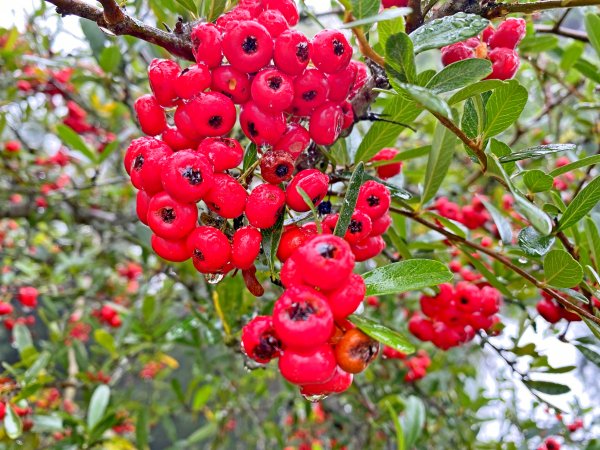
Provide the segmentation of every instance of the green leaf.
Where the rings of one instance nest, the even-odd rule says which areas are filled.
[[[581,190],[577,196],[573,199],[564,212],[559,222],[558,231],[567,229],[577,223],[597,205],[600,200],[600,176],[595,178],[585,187]]]
[[[541,170],[535,169],[524,172],[523,180],[529,191],[532,193],[544,192],[552,189],[554,179]]]
[[[15,346],[19,352],[21,356],[29,350],[35,349],[33,343],[32,337],[28,327],[22,324],[18,323],[14,327],[12,333]]]
[[[47,351],[42,351],[37,358],[25,373],[24,376],[24,380],[27,384],[34,380],[42,370],[46,368],[51,358],[51,354]]]
[[[206,404],[212,395],[214,390],[211,384],[207,384],[200,387],[196,392],[193,400],[192,407],[193,411],[198,411],[202,409]]]
[[[544,236],[540,234],[532,227],[523,228],[519,233],[518,238],[519,247],[529,256],[543,256],[547,254],[555,243],[555,236]]]
[[[280,243],[284,220],[284,215],[282,214],[274,226],[268,229],[262,230],[263,239],[262,242],[262,247],[273,279],[276,275],[275,264],[276,253]]]
[[[5,415],[3,423],[6,434],[10,439],[14,440],[20,437],[23,431],[22,422],[20,417],[16,413],[13,408],[11,404],[6,404],[6,408]]]
[[[94,331],[94,338],[97,343],[102,347],[108,351],[112,355],[116,355],[117,352],[116,349],[114,338],[110,333],[103,329],[99,328]]]
[[[397,443],[396,450],[405,450],[406,448],[405,440],[405,436],[402,424],[397,413],[393,407],[390,401],[386,401],[385,403],[392,419],[392,421],[394,424],[395,431]]]
[[[519,49],[521,53],[534,53],[547,52],[557,47],[559,42],[558,37],[550,34],[536,34],[534,35],[526,36],[519,45]]]
[[[587,359],[593,363],[597,366],[600,367],[600,354],[599,354],[593,350],[588,347],[581,345],[575,345],[575,346],[585,357]]]
[[[457,141],[457,137],[449,130],[440,123],[437,123],[433,138],[432,147],[428,160],[425,175],[421,205],[424,205],[432,199],[436,195],[446,176],[449,168],[452,161]]]
[[[110,400],[110,390],[109,386],[102,384],[97,387],[94,391],[91,398],[87,415],[87,425],[89,430],[93,429],[95,425],[99,423],[103,419]]]
[[[491,62],[486,59],[473,58],[459,61],[458,61],[447,66],[433,77],[429,82],[426,87],[437,94],[451,91],[468,86],[484,78],[492,72]]]
[[[589,12],[585,17],[585,26],[590,43],[600,58],[600,17],[595,13]]]
[[[400,30],[398,23],[404,24],[403,21],[394,21],[394,19],[409,15],[412,9],[405,7],[395,7],[393,8],[388,8],[383,10],[378,14],[373,15],[350,22],[345,23],[337,28],[344,29],[353,28],[358,26],[369,25],[376,23],[378,24],[379,40],[384,42],[387,38],[385,34],[383,34],[380,25],[384,23],[392,23],[392,21],[397,22],[393,26],[399,31],[403,31],[403,25]],[[377,1],[375,1],[378,7]],[[379,8],[375,8],[376,11]]]
[[[362,316],[356,315],[352,315],[347,318],[362,331],[369,336],[379,342],[394,349],[407,354],[413,353],[415,349],[414,345],[403,335],[380,324],[372,320]]]
[[[243,168],[243,172],[245,172],[256,162],[257,158],[257,148],[256,144],[252,143],[250,143],[246,148],[245,153],[244,151]]]
[[[411,98],[416,102],[429,111],[433,113],[436,113],[446,118],[451,119],[452,117],[452,113],[448,104],[429,89],[419,86],[403,83],[397,83],[398,87],[404,91]]]
[[[600,71],[597,66],[584,58],[579,58],[573,67],[583,75],[588,78],[596,82],[596,83],[600,83]]]
[[[367,288],[366,296],[379,296],[389,294],[395,294],[410,291],[417,290],[447,282],[453,279],[453,275],[445,265],[438,261],[423,259],[413,259],[411,260],[405,260],[377,268],[363,275]]]
[[[406,33],[399,33],[390,37],[386,43],[386,69],[390,75],[390,80],[394,81],[414,83],[417,76],[412,42]]]
[[[471,37],[476,36],[486,28],[490,22],[478,15],[459,12],[453,15],[433,20],[416,29],[410,36],[414,43],[415,53],[419,53],[429,49],[440,48],[455,43],[463,41]]]
[[[183,7],[187,11],[193,14],[196,14],[197,10],[197,8],[196,3],[192,0],[174,0]]]
[[[404,437],[406,448],[411,449],[415,447],[415,445],[424,429],[426,417],[425,405],[422,400],[415,396],[409,396],[406,402],[404,414],[401,420],[402,422],[404,433]]]
[[[227,0],[203,0],[202,4],[202,8],[200,11],[200,15],[208,21],[206,22],[211,22],[217,19],[224,11],[227,5]]]
[[[60,417],[52,415],[33,415],[31,418],[33,422],[33,426],[32,431],[36,433],[47,432],[52,432],[63,431],[64,428],[63,423],[63,419]]]
[[[350,180],[348,186],[341,209],[340,210],[339,217],[334,232],[335,236],[343,237],[347,231],[351,221],[352,215],[354,212],[360,188],[363,182],[364,164],[362,162],[358,163]]]
[[[475,100],[477,97],[473,98],[470,98],[465,102],[463,111],[463,115],[461,119],[461,128],[469,138],[473,139],[477,137],[479,133],[479,128],[480,120],[475,104]],[[473,156],[471,149],[466,148],[472,158]]]
[[[121,61],[121,51],[115,44],[114,46],[106,47],[102,50],[98,58],[99,66],[107,73],[111,73],[115,72],[118,68]]]
[[[378,38],[380,44],[385,48],[385,44],[390,37],[395,34],[400,33],[405,31],[405,25],[404,20],[401,16],[405,15],[404,8],[389,8],[383,10],[380,16],[386,14],[390,16],[395,16],[388,19],[378,20],[377,26]]]
[[[580,264],[567,252],[563,250],[551,250],[545,257],[543,262],[545,281],[550,286],[561,288],[570,288],[578,285],[583,280],[583,270]]]
[[[587,241],[587,245],[590,251],[591,257],[596,268],[596,269],[600,268],[600,234],[597,225],[591,217],[586,217],[584,223],[585,236]]]
[[[115,140],[107,144],[104,148],[102,152],[98,155],[98,164],[100,164],[110,157],[119,147],[120,145],[119,141]]]
[[[96,23],[91,21],[87,19],[80,18],[79,22],[84,35],[88,41],[90,45],[92,52],[96,58],[98,58],[104,46],[107,39],[105,34],[100,30]]]
[[[462,89],[454,94],[448,101],[449,105],[453,105],[469,98],[475,95],[481,94],[495,89],[507,83],[499,80],[483,80],[467,86]]]
[[[585,49],[585,46],[583,42],[574,41],[566,47],[562,56],[560,63],[560,68],[564,71],[570,70],[573,66],[579,59],[582,55]]]
[[[585,317],[582,317],[583,320],[594,335],[596,338],[600,339],[600,326],[599,326],[595,323]]]
[[[148,417],[149,413],[148,408],[143,407],[139,409],[135,426],[136,444],[136,448],[143,450],[148,449],[149,435],[149,423]]]
[[[504,244],[509,245],[512,243],[512,236],[513,236],[511,224],[501,212],[493,205],[488,201],[483,198],[480,198],[482,202],[490,214],[497,228],[499,236]]]
[[[65,145],[73,149],[78,151],[88,158],[91,162],[96,161],[97,157],[93,150],[88,147],[88,146],[83,140],[74,130],[67,126],[59,123],[56,127],[58,136]]]
[[[485,107],[487,122],[484,132],[486,137],[491,137],[497,135],[514,124],[521,114],[527,102],[528,96],[527,89],[513,79],[506,84],[495,89],[487,102]]]
[[[570,392],[570,388],[568,386],[552,382],[544,381],[528,380],[524,380],[524,384],[530,388],[539,392],[550,395],[559,395],[564,394]]]
[[[559,152],[568,151],[573,151],[577,146],[573,144],[549,144],[547,145],[542,145],[531,147],[521,151],[513,153],[499,159],[502,164],[531,158],[539,157]]]
[[[555,169],[548,174],[553,177],[556,177],[574,170],[591,165],[594,165],[600,163],[600,155],[592,155],[575,161]]]
[[[377,15],[380,5],[378,0],[351,0],[352,11],[352,15],[357,19],[369,18]]]

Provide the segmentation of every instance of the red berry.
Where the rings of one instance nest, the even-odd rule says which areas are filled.
[[[391,202],[391,196],[389,190],[383,185],[373,180],[369,180],[362,185],[360,189],[356,205],[356,209],[360,210],[366,213],[371,219],[375,220],[388,212]]]
[[[165,160],[161,174],[162,184],[165,190],[171,197],[180,202],[189,203],[195,203],[203,199],[212,186],[213,176],[213,168],[207,157],[200,153],[186,150],[182,150],[173,154]]]
[[[385,214],[377,219],[372,221],[372,225],[371,236],[379,236],[384,234],[388,230],[392,223],[392,219],[389,214]]]
[[[169,107],[174,106],[177,99],[177,94],[175,90],[175,86],[177,77],[181,71],[180,67],[175,61],[164,59],[154,59],[150,64],[148,70],[148,75],[150,86],[159,104],[164,107]]]
[[[262,12],[265,8],[263,4],[265,2],[262,0],[240,0],[238,3],[238,8],[242,8],[246,10],[250,13],[252,17],[255,17]]]
[[[174,199],[166,192],[162,192],[152,197],[149,204],[148,213],[148,225],[153,232],[160,237],[169,240],[177,240],[185,238],[195,227],[198,219],[198,211],[196,205],[192,204],[179,202]]]
[[[37,306],[38,291],[36,288],[29,286],[19,288],[17,298],[18,300],[23,306],[33,308]]]
[[[282,375],[289,382],[295,384],[304,385],[320,383],[324,383],[332,378],[337,367],[333,350],[331,346],[327,344],[302,351],[297,351],[290,349],[285,350],[279,359],[279,368]]]
[[[221,37],[221,33],[216,26],[211,23],[200,23],[194,27],[191,34],[192,50],[195,58],[198,63],[204,63],[210,68],[214,68],[220,65],[222,60]]]
[[[295,161],[301,153],[310,145],[310,136],[307,130],[301,124],[289,123],[284,133],[274,146],[272,150],[281,150],[290,154]]]
[[[500,48],[515,49],[517,45],[525,35],[526,31],[526,23],[524,19],[518,18],[508,18],[498,26],[495,32],[489,38],[488,44],[490,49]]]
[[[355,210],[352,215],[351,220],[343,238],[351,244],[355,244],[367,238],[371,234],[372,224],[370,217],[360,210]],[[337,214],[326,216],[331,218],[328,224],[332,232],[335,230],[339,215]]]
[[[441,48],[441,60],[443,65],[446,66],[455,62],[475,57],[474,50],[466,44],[462,42],[457,43]]]
[[[308,169],[298,172],[289,184],[286,191],[286,204],[293,210],[299,212],[305,212],[310,210],[310,207],[299,193],[298,188],[302,189],[312,201],[314,205],[318,205],[323,199],[327,193],[328,189],[329,180],[328,176],[316,169]]]
[[[266,182],[274,184],[278,184],[290,180],[294,171],[294,159],[289,152],[282,151],[267,151],[261,159],[260,165],[261,175]]]
[[[295,115],[304,116],[309,116],[315,109],[326,101],[329,93],[329,85],[326,78],[323,73],[316,69],[307,69],[303,74],[298,76],[294,81],[294,99],[292,105],[292,111]]]
[[[384,250],[385,246],[385,242],[381,236],[371,236],[351,246],[352,252],[357,262],[362,262],[372,258],[380,254]]]
[[[263,111],[269,113],[281,113],[291,105],[294,98],[294,92],[293,81],[289,76],[278,70],[273,68],[262,69],[254,78],[251,87],[251,93],[254,103]]]
[[[300,246],[306,242],[313,233],[310,232],[305,229],[301,228],[296,225],[287,225],[282,234],[277,252],[277,256],[280,261],[285,262]]]
[[[282,13],[290,27],[296,25],[299,21],[299,13],[294,0],[265,0],[264,5],[265,9],[277,10]]]
[[[328,75],[327,78],[329,85],[329,100],[337,103],[344,101],[348,96],[356,78],[357,72],[357,65],[353,64],[349,64],[347,67],[335,73]]]
[[[163,190],[160,175],[164,161],[172,154],[172,150],[165,144],[161,141],[151,138],[138,138],[131,142],[125,157],[125,166],[129,168],[132,184],[138,189],[144,189],[150,196]]]
[[[151,197],[144,190],[139,190],[136,196],[136,213],[138,217],[141,222],[147,225],[147,215],[149,204]]]
[[[4,402],[0,402],[0,420],[2,420],[5,418],[6,412],[6,405]]]
[[[216,228],[205,226],[199,226],[191,233],[187,239],[187,244],[188,250],[191,254],[194,266],[200,273],[215,273],[222,269],[230,259],[231,251],[231,246],[225,234]]]
[[[278,338],[273,327],[272,318],[269,316],[257,316],[250,321],[247,325],[243,327],[241,340],[242,344],[242,348],[245,354],[252,359],[260,363],[267,363],[281,354],[281,343]]]
[[[355,274],[351,274],[347,281],[346,281],[336,290],[327,294],[328,300],[330,306],[335,320],[338,321],[344,319],[355,311],[363,301],[366,291],[366,287],[363,278],[359,275]]]
[[[0,316],[5,315],[12,314],[12,313],[14,309],[11,304],[4,302],[0,301]]]
[[[253,21],[241,21],[234,27],[227,30],[223,37],[223,52],[230,64],[239,70],[249,73],[256,72],[268,64],[271,59],[273,52],[273,39],[265,27],[258,23]]]
[[[346,68],[350,61],[352,56],[353,50],[346,38],[340,31],[330,29],[321,31],[313,38],[312,43],[311,58],[316,67],[325,73],[331,74],[337,72]]]
[[[276,38],[274,46],[274,54],[273,56],[275,64],[279,70],[293,76],[301,75],[306,68],[310,60],[310,51],[311,45],[305,35],[299,31],[290,29],[282,33]]]
[[[176,79],[175,86],[175,91],[178,97],[182,99],[189,99],[209,88],[212,80],[210,70],[205,64],[199,63],[183,69]]]
[[[254,263],[260,252],[260,248],[262,240],[262,234],[255,228],[251,226],[248,226],[237,229],[233,236],[231,261],[234,267],[243,270],[248,269],[254,265]]]
[[[520,64],[520,60],[516,51],[509,49],[499,47],[501,48],[496,48],[489,53],[489,58],[492,63],[492,73],[486,78],[491,79],[507,80],[513,77],[518,69]]]
[[[276,10],[266,10],[259,15],[257,19],[258,23],[264,26],[271,36],[275,38],[285,31],[289,28],[288,24],[285,18],[282,13]]]
[[[174,117],[176,126],[188,139],[197,140],[205,136],[213,137],[227,134],[234,126],[236,119],[236,111],[235,106],[231,99],[223,94],[216,92],[207,92],[199,94],[187,102],[178,107]]]
[[[338,138],[341,132],[344,121],[344,115],[340,106],[332,102],[325,102],[314,110],[310,117],[310,121],[309,132],[312,139],[316,144],[323,145],[332,145]]]
[[[546,449],[547,450],[560,450],[561,446],[559,442],[556,439],[552,438],[547,438],[544,442]]]
[[[353,106],[349,101],[345,101],[339,104],[343,114],[342,130],[345,130],[352,126],[355,122],[355,116]]]
[[[175,262],[182,262],[188,260],[191,256],[191,254],[187,247],[186,239],[176,240],[170,240],[164,239],[156,235],[152,235],[151,240],[151,244],[154,251],[162,258],[168,261]]]
[[[198,140],[191,140],[187,138],[175,127],[168,126],[162,135],[162,139],[173,151],[177,151],[187,149],[192,149],[198,147]]]
[[[406,7],[408,4],[408,0],[382,0],[382,7],[385,8],[390,8],[395,6],[398,7]]]
[[[489,45],[489,41],[495,32],[494,26],[490,24],[487,28],[483,30],[481,37],[481,41]]]
[[[273,114],[264,112],[253,102],[249,101],[242,106],[239,118],[240,124],[245,135],[256,144],[260,146],[267,144],[271,145],[277,142],[282,136],[286,129],[286,121],[283,113],[277,113]]]
[[[242,163],[244,151],[239,142],[232,138],[207,138],[202,141],[198,147],[198,151],[208,157],[208,158],[213,165],[215,172],[221,172],[238,167]]]
[[[298,256],[297,261],[303,278],[307,284],[318,287],[325,290],[330,290],[335,289],[345,282],[352,272],[355,258],[348,244],[342,239],[336,236],[330,235],[320,235],[311,239],[298,249]]]
[[[301,269],[297,262],[297,253],[292,253],[286,260],[282,267],[280,274],[281,280],[283,285],[287,288],[294,286],[303,285],[304,282],[300,271]]]
[[[350,100],[353,99],[364,86],[369,78],[367,67],[364,63],[358,61],[352,60],[349,65],[355,65],[357,69],[356,76],[355,80],[348,97]]]
[[[393,163],[377,166],[376,170],[379,178],[383,179],[387,179],[395,176],[399,174],[401,170],[402,165],[401,161]],[[385,148],[380,150],[376,155],[372,157],[370,161],[386,161],[394,159],[399,152],[394,148]]]
[[[153,94],[147,94],[140,97],[135,101],[134,106],[140,125],[142,132],[148,135],[153,136],[159,135],[165,131],[167,124],[164,111],[157,101]]]
[[[247,193],[243,186],[235,179],[229,175],[217,173],[213,179],[213,188],[209,191],[204,200],[208,208],[220,215],[221,217],[231,219],[239,217],[243,213],[246,206]]]
[[[261,229],[271,228],[276,222],[283,212],[285,207],[285,194],[282,189],[275,185],[265,183],[254,188],[248,197],[245,211],[248,221],[251,225]]]
[[[229,65],[224,65],[214,69],[212,75],[212,80],[211,89],[227,96],[236,104],[242,104],[246,102],[250,99],[251,93],[250,87],[251,87],[250,81],[247,73],[238,70]]]
[[[240,22],[244,21],[248,21],[254,18],[257,14],[253,14],[250,10],[243,8],[235,7],[227,13],[220,16],[216,21],[216,25],[221,31],[226,32],[236,27]]]
[[[422,316],[416,314],[411,317],[409,321],[408,327],[409,331],[419,339],[423,341],[431,341],[433,337],[434,333],[433,329],[433,325],[431,321],[422,317]]]
[[[305,385],[301,386],[300,391],[303,396],[314,396],[327,395],[335,393],[341,393],[347,390],[352,385],[353,375],[344,371],[338,366],[335,371],[331,379],[323,383]]]
[[[14,141],[9,141],[5,142],[4,147],[7,152],[10,152],[15,153],[20,151],[21,149],[21,145],[19,141],[16,141],[12,140]],[[1,402],[0,405],[4,405]]]

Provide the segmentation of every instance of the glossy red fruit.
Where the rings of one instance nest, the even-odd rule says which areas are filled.
[[[318,235],[311,239],[298,249],[298,256],[297,261],[303,278],[308,285],[315,286],[325,290],[332,290],[342,285],[349,277],[354,267],[355,258],[347,242],[337,236],[331,235]]]
[[[460,334],[457,329],[450,327],[444,323],[440,322],[435,322],[433,325],[433,335],[431,339],[432,343],[439,348],[443,350],[447,350],[450,348],[458,346],[463,340]],[[409,331],[410,329],[410,323],[409,325]]]
[[[212,80],[211,89],[227,96],[236,104],[242,104],[250,100],[251,94],[251,84],[247,73],[240,71],[229,65],[224,65],[214,69],[212,73]]]
[[[296,76],[301,75],[306,68],[310,60],[310,52],[311,44],[304,34],[296,30],[290,29],[280,34],[275,41],[274,48],[274,53],[273,57],[275,64],[279,70],[289,75]]]
[[[271,59],[273,52],[273,40],[266,28],[257,22],[253,21],[241,21],[234,27],[226,31],[222,42],[223,52],[229,63],[237,69],[244,72],[251,73],[256,72],[268,64]]]
[[[182,262],[187,260],[191,257],[191,253],[188,249],[186,239],[176,240],[170,240],[164,239],[156,235],[152,235],[151,240],[151,244],[153,249],[157,255],[166,260],[172,262]]]
[[[282,267],[280,274],[281,280],[284,287],[289,288],[293,286],[297,286],[304,285],[304,281],[301,274],[299,266],[297,262],[296,253],[292,253],[285,262]]]
[[[283,113],[277,113],[273,114],[264,112],[254,102],[250,101],[242,105],[239,119],[242,129],[246,136],[256,144],[260,146],[268,144],[272,145],[279,141],[285,132],[286,128],[286,121]]]
[[[287,30],[289,26],[285,18],[282,13],[277,10],[265,10],[258,16],[257,21],[266,28],[272,38],[275,38]]]
[[[316,144],[323,145],[332,145],[338,138],[342,130],[344,119],[343,111],[339,105],[331,102],[326,102],[316,108],[311,115],[310,120],[309,132],[312,139]]]
[[[430,320],[426,319],[419,315],[415,313],[409,321],[408,327],[409,331],[419,339],[423,341],[431,341],[434,335],[433,324]]]
[[[199,94],[187,102],[177,108],[175,115],[175,123],[181,132],[190,139],[198,139],[205,136],[212,137],[226,135],[233,127],[236,120],[236,109],[232,100],[223,94],[216,92],[207,92]]]
[[[339,104],[343,114],[342,130],[346,130],[354,124],[356,119],[352,103],[345,101]]]
[[[203,199],[212,187],[213,183],[213,167],[207,157],[200,153],[186,150],[182,150],[173,154],[165,160],[161,174],[162,185],[164,189],[171,197],[180,202],[189,203],[195,203]]]
[[[20,142],[16,141],[12,140],[14,141],[9,141],[5,142],[4,147],[4,148],[7,152],[16,153],[20,151],[21,150],[21,146]],[[0,405],[4,405],[1,402]]]
[[[408,4],[408,0],[382,0],[382,4],[383,8],[390,8],[395,6],[398,7],[406,7]]]
[[[231,252],[231,246],[225,234],[216,228],[205,226],[199,226],[187,237],[187,247],[191,255],[194,266],[198,271],[205,274],[218,272],[226,265],[230,258]]]
[[[304,116],[309,116],[315,109],[326,101],[329,93],[329,85],[324,74],[316,69],[308,69],[302,74],[295,78],[294,83],[294,98],[291,110],[295,115]]]
[[[177,99],[177,95],[175,89],[176,80],[181,70],[179,64],[175,61],[164,59],[154,59],[150,64],[148,70],[148,75],[150,86],[159,104],[164,107],[169,107],[174,106]]]
[[[488,44],[490,49],[503,48],[514,50],[525,35],[526,31],[526,20],[519,18],[508,18],[498,26],[495,32],[489,37]]]
[[[37,305],[37,301],[39,293],[35,287],[27,286],[24,287],[20,287],[17,295],[17,299],[23,306],[31,308],[35,308]]]
[[[136,213],[139,220],[143,223],[147,225],[147,215],[149,204],[151,197],[145,191],[141,190],[137,192],[136,199]]]
[[[200,23],[194,27],[191,34],[192,50],[195,58],[198,63],[204,63],[210,68],[214,68],[220,65],[222,60],[221,37],[221,33],[217,27],[211,23]]]
[[[347,67],[352,57],[353,50],[346,38],[341,32],[336,30],[326,29],[318,33],[312,40],[311,58],[316,67],[323,72],[330,74],[335,73]]]
[[[243,351],[248,357],[260,363],[265,364],[277,357],[281,354],[281,343],[277,336],[273,327],[271,316],[257,316],[243,327],[241,341]]]
[[[132,184],[138,189],[144,189],[150,196],[163,190],[160,175],[164,161],[172,154],[172,150],[165,144],[161,141],[151,138],[140,138],[133,140],[127,151],[125,158],[126,167],[130,167],[130,173]]]
[[[165,192],[161,192],[152,197],[149,204],[147,218],[150,229],[158,236],[168,240],[177,240],[185,238],[196,227],[198,216],[198,211],[195,204],[178,202]]]
[[[399,174],[401,170],[402,165],[401,161],[393,163],[377,166],[376,170],[379,178],[383,179],[387,179],[395,176]],[[399,152],[396,148],[382,148],[376,155],[372,157],[370,161],[376,162],[377,161],[388,161],[394,159]]]
[[[295,162],[298,157],[310,145],[310,136],[308,131],[300,124],[292,123],[288,124],[284,133],[274,146],[273,151],[281,150],[290,154]]]
[[[314,234],[294,224],[285,227],[281,237],[277,252],[277,256],[280,261],[284,262],[302,245]]]
[[[388,230],[392,223],[392,219],[389,214],[385,214],[377,219],[372,221],[372,225],[371,236],[379,236],[384,234]]]
[[[208,157],[214,168],[214,172],[221,172],[238,167],[243,161],[244,150],[238,141],[232,138],[227,138],[217,137],[215,138],[208,138],[203,140],[198,147],[198,151]]]
[[[502,80],[511,79],[517,71],[520,65],[520,60],[518,54],[513,50],[505,48],[496,48],[489,53],[489,58],[492,63],[492,73],[486,78],[491,79],[497,79]]]
[[[236,7],[231,10],[225,14],[221,15],[215,22],[216,26],[224,33],[238,26],[239,23],[243,21],[249,21],[253,19],[256,15],[251,13],[251,11],[240,7]]]
[[[356,243],[351,246],[352,252],[357,262],[362,262],[372,258],[380,254],[385,248],[385,242],[381,236],[371,236],[361,241]]]
[[[279,151],[269,151],[265,153],[260,162],[260,169],[262,178],[268,183],[277,184],[287,181],[292,177],[294,170],[294,159],[290,153],[281,150]]]
[[[265,9],[270,9],[277,10],[282,13],[289,25],[292,26],[296,25],[299,21],[299,13],[294,0],[267,0],[263,2]]]
[[[365,85],[369,77],[367,66],[363,63],[359,61],[352,60],[348,65],[355,65],[357,69],[356,77],[353,85],[351,89],[349,94],[348,99],[352,100],[361,90]]]
[[[135,101],[134,106],[142,132],[150,136],[155,136],[164,132],[167,126],[164,110],[159,104],[154,95],[147,94],[140,97]]]
[[[238,3],[238,8],[242,8],[246,10],[250,13],[252,17],[256,17],[262,12],[263,12],[265,8],[263,0],[240,0]]]
[[[334,350],[337,364],[343,370],[349,373],[356,374],[364,371],[367,367],[377,356],[379,352],[379,343],[358,329],[355,328],[347,331],[336,345]]]
[[[0,302],[0,316],[12,314],[12,313],[14,309],[11,304],[1,301]]]
[[[299,212],[305,212],[310,210],[310,206],[306,202],[299,192],[298,188],[302,189],[312,201],[314,205],[318,205],[323,199],[327,193],[329,182],[329,177],[316,169],[307,169],[297,173],[289,184],[286,190],[286,204],[293,210]]]
[[[337,321],[345,319],[357,309],[364,299],[366,291],[366,287],[363,278],[359,275],[355,274],[351,274],[347,281],[335,290],[327,294],[328,302],[331,308],[334,319]]]
[[[286,74],[274,68],[268,68],[260,71],[254,78],[251,85],[251,93],[254,103],[263,111],[269,113],[280,113],[287,109],[291,105],[294,98],[294,93],[293,80]]]
[[[254,265],[255,261],[259,254],[262,240],[262,235],[259,230],[251,226],[245,226],[235,231],[233,237],[231,261],[234,267],[243,270],[248,269]]]
[[[362,185],[360,189],[356,205],[356,209],[360,210],[366,213],[371,219],[375,220],[388,212],[391,202],[391,196],[389,190],[383,185],[373,180],[369,180]]]
[[[455,62],[475,57],[473,48],[462,42],[457,43],[441,48],[441,60],[443,65],[446,66]]]
[[[332,378],[335,372],[337,366],[333,350],[331,346],[327,344],[303,351],[297,351],[290,349],[286,349],[279,359],[279,369],[283,377],[291,383],[295,384],[304,385],[320,383],[324,383]]]
[[[348,64],[348,66],[336,73],[327,75],[327,79],[329,84],[329,100],[338,103],[344,101],[348,96],[355,81],[357,73],[357,65],[353,64]]]
[[[331,379],[323,383],[305,385],[301,386],[300,391],[303,396],[318,396],[344,392],[352,385],[353,375],[344,371],[338,366],[335,371]]]
[[[162,139],[173,151],[177,151],[187,149],[192,149],[198,147],[198,140],[192,140],[185,137],[176,127],[168,126],[162,135]]]
[[[190,99],[196,95],[204,91],[210,87],[212,79],[210,70],[205,64],[199,63],[182,70],[178,76],[175,83],[175,91],[178,97],[182,99]]]
[[[355,244],[367,238],[371,234],[372,224],[370,217],[360,210],[355,210],[352,215],[351,219],[344,237],[345,240],[351,244]],[[329,219],[327,224],[333,233],[335,229],[339,216],[338,214],[332,214],[327,216]]]
[[[226,174],[215,173],[213,180],[213,188],[209,191],[204,200],[209,209],[220,215],[221,217],[231,219],[239,217],[243,213],[246,206],[247,193],[243,186],[234,178]]]
[[[248,197],[245,212],[248,222],[253,226],[262,229],[271,228],[277,221],[283,212],[285,207],[285,194],[282,189],[275,185],[265,183],[254,188]]]

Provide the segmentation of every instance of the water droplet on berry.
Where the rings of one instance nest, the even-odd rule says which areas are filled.
[[[319,395],[303,395],[304,398],[310,402],[315,403],[323,400],[327,398],[329,396],[325,394],[321,394]]]
[[[211,284],[218,284],[224,278],[224,274],[219,273],[215,273],[213,274],[205,274],[205,278],[208,283]]]

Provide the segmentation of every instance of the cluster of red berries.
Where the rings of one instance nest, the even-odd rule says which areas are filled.
[[[572,172],[568,172],[554,178],[553,184],[554,188],[560,191],[564,191],[568,189],[570,184],[575,180],[575,176]],[[555,168],[559,168],[565,166],[571,162],[568,157],[564,156],[558,158],[555,163]]]
[[[366,288],[362,277],[353,273],[355,258],[349,245],[344,239],[328,234],[314,236],[298,248],[284,263],[281,273],[281,280],[287,290],[275,303],[272,316],[257,316],[244,327],[242,334],[242,346],[247,356],[260,363],[267,363],[274,358],[279,358],[279,370],[287,381],[300,386],[301,393],[306,396],[318,396],[342,392],[350,387],[354,374],[361,372],[374,360],[379,350],[379,344],[349,323],[347,317],[357,309],[364,299]]]
[[[110,327],[117,328],[121,326],[122,322],[120,317],[118,313],[114,308],[109,305],[103,305],[101,308],[92,312],[92,315],[97,318],[100,322],[110,326]]]
[[[431,364],[431,360],[426,351],[421,348],[414,357],[408,358],[406,354],[390,347],[385,346],[383,350],[382,354],[385,359],[396,359],[403,360],[405,365],[408,370],[404,377],[405,382],[414,382],[425,377],[427,373],[427,370]]]
[[[546,439],[545,439],[543,443],[536,449],[538,450],[560,450],[561,446],[559,442],[555,439],[550,437]]]
[[[452,202],[446,197],[439,197],[435,202],[432,208],[438,212],[441,216],[461,223],[471,230],[484,226],[490,219],[490,216],[481,200],[478,196],[474,196],[470,205],[466,205],[462,207],[456,203]]]
[[[492,73],[486,78],[504,80],[512,78],[518,69],[520,64],[519,56],[515,49],[518,44],[524,36],[526,31],[526,22],[519,18],[510,18],[503,22],[495,29],[491,25],[485,29],[480,37],[474,37],[462,42],[452,44],[441,49],[442,54],[441,59],[445,66],[461,60],[476,58],[490,59],[492,65]]]
[[[569,322],[582,321],[581,317],[575,313],[569,311],[555,300],[552,296],[542,290],[542,299],[536,304],[536,309],[541,316],[547,321],[553,325],[563,319]],[[600,308],[600,300],[594,297],[593,296],[592,301],[596,308]]]
[[[473,339],[477,331],[482,330],[489,331],[500,319],[496,314],[499,310],[501,297],[499,291],[489,286],[480,287],[474,284],[462,281],[454,286],[450,284],[443,284],[439,286],[439,294],[433,297],[421,296],[420,303],[422,314],[416,312],[409,321],[409,331],[419,339],[423,341],[431,341],[434,345],[443,350],[458,346]]]
[[[2,319],[3,324],[7,330],[12,330],[16,324],[29,325],[33,325],[35,322],[35,317],[32,315],[17,316],[15,313],[15,309],[9,301],[4,301],[0,300],[0,316]],[[38,290],[34,287],[28,286],[22,286],[17,291],[16,298],[22,308],[25,308],[25,311],[36,308],[39,294]]]

